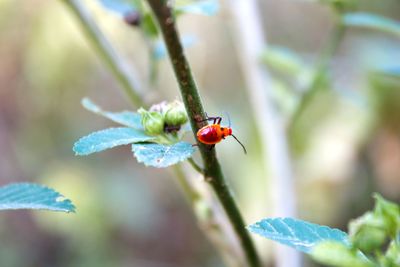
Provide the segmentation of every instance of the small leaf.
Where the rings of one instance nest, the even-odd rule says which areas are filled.
[[[130,128],[121,127],[119,128],[110,128],[92,133],[80,139],[74,144],[73,151],[78,155],[88,155],[92,153],[98,152],[121,145],[125,145],[137,142],[141,142],[150,141],[155,138],[147,135],[143,131]]]
[[[106,8],[117,13],[121,15],[124,15],[132,11],[137,9],[133,1],[129,0],[99,0],[102,5]]]
[[[75,207],[69,199],[65,199],[61,194],[47,187],[36,184],[28,183],[15,183],[0,187],[0,210],[34,209],[42,209],[54,211],[75,212]]]
[[[132,145],[132,150],[139,163],[140,162],[143,163],[147,166],[151,166],[159,168],[167,167],[175,164],[188,158],[193,154],[194,150],[191,144],[184,142],[179,142],[172,145],[166,145],[150,143],[140,143]]]
[[[190,13],[209,16],[215,15],[218,11],[219,7],[219,4],[217,0],[205,0],[201,1],[196,1],[192,3],[188,4],[183,4],[177,3],[176,7],[175,8],[175,12],[178,14],[186,13]]]
[[[113,121],[132,128],[140,130],[143,130],[143,127],[141,123],[141,115],[137,113],[129,111],[115,112],[104,111],[98,106],[88,98],[83,98],[81,102],[84,108],[94,113],[105,117]]]
[[[368,13],[359,12],[357,13],[348,13],[343,16],[343,23],[348,26],[363,27],[372,29],[396,35],[400,37],[400,23],[385,17],[380,16]]]
[[[280,243],[289,246],[306,253],[310,253],[311,249],[318,243],[324,241],[337,241],[346,245],[349,243],[347,234],[338,229],[333,229],[328,227],[315,224],[304,221],[291,218],[270,218],[268,219],[264,219],[256,223],[249,226],[248,229],[252,232],[260,235],[264,237]]]
[[[364,256],[358,251],[354,250],[339,242],[325,241],[318,244],[314,248],[311,253],[312,258],[318,262],[329,266],[342,267],[374,267],[374,264],[371,262]]]

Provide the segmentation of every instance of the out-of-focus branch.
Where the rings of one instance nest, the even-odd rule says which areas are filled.
[[[264,66],[261,66],[260,59],[261,52],[267,47],[267,43],[259,14],[256,0],[233,0],[228,2],[232,10],[234,17],[238,54],[247,85],[248,90],[255,119],[257,122],[259,136],[267,138],[259,141],[262,143],[263,161],[264,165],[269,167],[271,171],[271,187],[270,191],[273,197],[273,210],[275,216],[295,217],[296,213],[296,204],[292,170],[290,155],[282,118],[277,113],[273,106],[271,92],[273,85],[270,77]],[[276,266],[281,267],[296,267],[301,266],[301,258],[299,253],[289,248],[278,246],[276,248]]]
[[[98,54],[102,58],[116,78],[117,78],[129,99],[132,104],[136,106],[143,106],[144,104],[139,82],[134,68],[130,66],[129,68],[117,53],[107,38],[106,38],[93,19],[82,1],[78,0],[62,0],[70,9],[74,13],[87,37]]]
[[[326,81],[328,68],[333,56],[334,56],[343,38],[345,31],[346,27],[344,24],[340,13],[336,19],[335,23],[334,28],[328,41],[326,47],[322,51],[320,55],[311,81],[309,87],[304,93],[295,109],[291,118],[289,121],[288,130],[289,134],[293,134],[295,128],[304,111],[314,99],[315,95],[322,89],[324,89],[324,81]]]

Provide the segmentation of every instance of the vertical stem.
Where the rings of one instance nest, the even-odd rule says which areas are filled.
[[[132,67],[128,67],[118,54],[99,28],[84,5],[81,0],[62,0],[71,10],[75,15],[80,23],[82,28],[94,47],[120,83],[131,103],[136,106],[140,106],[144,105],[141,94],[140,87],[140,83],[138,82],[136,73]]]
[[[239,58],[247,85],[248,92],[253,110],[254,116],[257,122],[257,128],[259,135],[265,139],[260,140],[262,147],[263,161],[263,165],[269,167],[271,174],[271,186],[270,191],[273,198],[272,204],[274,216],[296,217],[296,202],[292,169],[290,155],[282,118],[277,113],[273,106],[271,92],[274,87],[269,74],[266,70],[260,63],[260,56],[262,52],[268,45],[266,37],[262,27],[261,19],[259,14],[256,0],[233,0],[229,2],[234,18],[238,50]],[[301,266],[301,255],[293,249],[281,246],[275,246],[275,256],[276,266],[281,267],[296,267]]]
[[[149,5],[153,11],[161,29],[175,74],[179,85],[182,98],[189,116],[191,125],[194,135],[200,127],[205,125],[205,122],[200,123],[199,121],[205,119],[205,114],[197,88],[189,65],[184,53],[175,25],[174,18],[172,14],[171,7],[168,5],[169,1],[161,0],[148,0]],[[204,164],[204,168],[205,180],[210,183],[223,207],[238,238],[248,262],[249,266],[256,267],[260,266],[260,261],[252,241],[247,231],[241,214],[224,179],[220,166],[216,156],[215,150],[209,150],[207,146],[197,141]]]

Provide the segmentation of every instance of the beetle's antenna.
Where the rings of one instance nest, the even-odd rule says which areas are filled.
[[[235,138],[235,139],[243,148],[245,154],[247,154],[247,151],[244,145],[232,134],[230,135]]]
[[[231,121],[230,116],[228,112],[224,111],[223,114],[224,112],[224,116],[225,114],[228,120],[228,127],[231,128]]]

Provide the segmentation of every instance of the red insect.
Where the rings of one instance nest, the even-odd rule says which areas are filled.
[[[215,144],[219,143],[223,138],[224,140],[227,136],[231,136],[234,137],[237,142],[242,146],[245,154],[247,154],[246,148],[245,147],[232,133],[232,129],[229,125],[229,127],[221,127],[220,122],[221,124],[222,117],[208,117],[204,120],[202,120],[198,122],[209,121],[213,121],[213,123],[209,125],[207,125],[198,130],[197,135],[197,139],[202,143],[209,145],[211,145],[211,149],[215,147]]]

